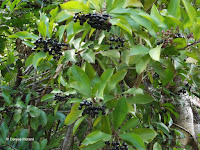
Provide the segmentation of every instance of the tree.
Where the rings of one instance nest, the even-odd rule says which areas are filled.
[[[180,0],[154,0],[148,1],[140,0],[73,0],[65,2],[58,0],[54,1],[28,0],[6,0],[1,2],[0,27],[0,106],[1,116],[0,141],[1,149],[23,149],[44,150],[60,148],[64,150],[77,149],[89,150],[126,149],[132,150],[137,149],[141,150],[182,149],[198,149],[198,144],[200,131],[199,100],[199,88],[200,82],[199,77],[199,62],[200,58],[199,47],[200,40],[199,25],[199,9],[200,1]]]

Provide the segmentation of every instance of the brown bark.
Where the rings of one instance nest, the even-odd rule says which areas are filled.
[[[63,145],[62,150],[70,150],[71,147],[73,142],[73,137],[74,139],[73,134],[73,128],[74,124],[70,124],[72,125],[69,125],[67,131],[64,141]]]

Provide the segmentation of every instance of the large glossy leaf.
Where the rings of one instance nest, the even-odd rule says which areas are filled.
[[[30,124],[33,130],[34,128],[35,132],[38,128],[39,124],[39,119],[37,118],[31,118],[30,120]]]
[[[123,97],[117,102],[117,104],[113,112],[113,123],[115,127],[115,129],[118,129],[121,124],[122,124],[126,117],[128,111],[126,99],[127,98]]]
[[[2,96],[6,102],[6,103],[11,104],[12,100],[12,98],[11,98],[9,93],[5,90],[2,91]]]
[[[72,74],[75,80],[76,80],[78,84],[77,86],[72,86],[79,91],[84,95],[89,97],[91,95],[91,91],[90,80],[86,73],[79,67],[74,65],[71,69]],[[79,88],[78,86],[79,84]]]
[[[67,125],[71,125],[80,115],[82,112],[83,111],[78,109],[78,108],[80,104],[81,103],[77,103],[73,105],[70,112],[67,116],[65,120],[65,124]]]
[[[144,142],[149,143],[157,136],[157,134],[153,129],[141,128],[137,128],[133,130],[134,133],[138,135],[142,138]]]
[[[124,5],[123,6],[124,8],[129,7],[143,7],[142,3],[138,0],[126,0]]]
[[[64,52],[65,58],[67,61],[76,62],[76,58],[75,51],[73,48],[72,50],[68,50]]]
[[[110,140],[112,135],[108,134],[102,132],[97,130],[98,131],[95,131],[93,132],[88,135],[87,136],[85,139],[82,143],[82,144],[87,146],[87,145],[96,143],[97,142],[102,140],[105,141],[109,141]]]
[[[82,122],[87,116],[86,115],[81,117],[76,121],[76,122],[73,127],[73,135],[75,133],[77,129],[80,125]]]
[[[101,80],[101,81],[98,88],[97,97],[99,98],[103,98],[104,92],[104,90],[106,86],[107,82],[113,74],[114,69],[106,69],[108,70],[104,71],[100,78]]]
[[[168,6],[168,14],[173,16],[178,19],[181,17],[180,4],[180,0],[170,0],[170,2]]]
[[[133,144],[137,149],[142,150],[146,150],[145,145],[142,139],[139,135],[132,133],[125,133],[118,136],[120,137],[124,140],[129,142]]]
[[[14,34],[9,36],[9,38],[20,38],[21,40],[26,39],[35,39],[35,40],[39,38],[37,35],[30,33],[26,31],[22,31],[18,32]]]
[[[0,132],[1,130],[1,136],[4,138],[2,139],[6,139],[8,134],[9,129],[6,123],[5,124],[5,120],[1,125]]]
[[[46,36],[46,32],[47,28],[45,22],[46,21],[41,21],[38,25],[38,30],[43,37],[45,38]]]
[[[167,28],[167,26],[164,22],[164,17],[161,15],[160,14],[156,6],[154,4],[153,7],[151,9],[151,16],[155,23],[158,27]]]
[[[139,74],[141,74],[146,68],[150,60],[150,58],[147,54],[146,56],[144,56],[141,58],[139,60],[136,64],[136,72]]]
[[[69,11],[78,12],[86,12],[84,11],[88,12],[89,11],[89,7],[82,3],[80,3],[77,1],[69,1],[63,4],[60,4],[60,5],[62,9],[65,9]]]
[[[186,10],[191,21],[192,22],[194,23],[195,22],[197,17],[197,13],[195,9],[194,8],[191,3],[186,0],[182,0],[183,3]]]
[[[162,150],[162,146],[157,142],[153,145],[153,150]]]
[[[133,104],[146,104],[151,102],[154,101],[153,97],[149,96],[151,95],[145,94],[139,94],[137,95],[132,97],[128,97],[127,100],[128,103]]]
[[[108,116],[102,116],[101,121],[101,131],[105,133],[111,134],[112,133],[110,124],[110,120],[109,120]]]
[[[33,56],[33,60],[32,61],[34,68],[37,68],[38,65],[41,60],[46,57],[46,52],[45,54],[42,50],[41,52],[37,53]]]
[[[144,5],[144,9],[145,11],[149,9],[155,2],[157,0],[149,0],[145,1]]]
[[[61,22],[72,17],[67,10],[62,10],[60,13],[59,12],[55,18],[56,23],[57,22]]]
[[[159,45],[158,46],[154,48],[149,51],[149,54],[153,60],[158,61],[160,60],[160,53],[162,45],[163,44]]]
[[[125,76],[127,72],[126,70],[122,70],[116,73],[112,76],[107,84],[105,89],[105,93],[107,93],[107,94],[113,90],[115,88],[116,88],[117,83],[124,79]]]
[[[120,54],[119,51],[115,50],[106,50],[108,51],[103,51],[99,52],[103,55],[101,56],[106,56],[112,59],[119,59],[120,58]]]
[[[132,31],[131,26],[130,26],[128,21],[125,19],[119,18],[121,19],[112,19],[109,21],[113,24],[111,25],[116,25],[128,32],[131,36],[132,35]]]
[[[148,54],[149,53],[149,49],[146,47],[142,45],[135,45],[137,46],[133,46],[130,50],[130,55],[134,55],[143,54]]]
[[[40,122],[41,123],[43,127],[47,124],[47,117],[45,112],[41,110],[40,109],[40,114],[39,118]]]
[[[140,122],[138,118],[136,117],[130,119],[120,128],[120,132],[122,132],[132,129],[130,128],[134,128],[138,125],[139,125]]]
[[[95,55],[92,49],[89,49],[87,50],[82,53],[81,54],[82,57],[90,63],[95,63]]]
[[[98,150],[105,146],[105,142],[102,140],[101,140],[97,142],[96,143],[87,145],[88,146],[82,145],[79,147],[81,150]]]

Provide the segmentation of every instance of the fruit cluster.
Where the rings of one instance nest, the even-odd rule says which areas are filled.
[[[60,95],[57,93],[54,98],[54,100],[62,101],[66,101],[67,96],[64,96]]]
[[[125,39],[124,38],[116,37],[118,38],[112,37],[109,38],[110,44],[110,45],[109,49],[113,49],[113,48],[117,49],[121,47],[124,47]]]
[[[82,114],[84,116],[86,114],[90,115],[93,119],[94,118],[99,114],[99,111],[102,111],[102,115],[104,115],[107,113],[105,112],[106,106],[103,105],[102,107],[98,106],[93,106],[93,103],[91,102],[89,102],[85,100],[82,102],[81,102],[79,107],[78,108],[79,110],[83,110],[82,109],[84,105],[85,107]]]
[[[109,150],[128,150],[128,146],[127,143],[123,142],[121,146],[120,147],[120,142],[118,141],[113,141],[112,143],[109,141],[105,141],[105,143],[108,147],[109,146],[110,149]],[[110,148],[110,147],[111,147],[112,148]]]
[[[44,40],[43,38],[39,38],[39,39],[34,42],[34,43],[36,46],[34,48],[35,50],[39,48],[42,49],[43,49],[44,52],[48,52],[50,54],[48,55],[53,55],[53,58],[56,59],[60,57],[61,54],[62,56],[61,48],[62,50],[62,46],[67,46],[67,44],[63,43],[58,43],[58,42],[55,38],[54,40],[50,39]]]
[[[77,22],[79,19],[80,25],[83,25],[86,21],[92,28],[96,28],[98,30],[107,30],[107,32],[109,32],[111,28],[112,24],[109,22],[110,16],[107,14],[101,14],[103,15],[95,13],[91,14],[91,13],[86,14],[79,12],[80,13],[75,13],[74,18],[74,22]]]
[[[174,30],[172,27],[171,29],[167,29],[167,31],[162,30],[161,33],[157,32],[157,35],[160,36],[161,36],[162,40],[158,41],[157,44],[158,45],[163,44],[162,47],[162,48],[166,48],[168,46],[176,46],[177,44],[178,43],[173,43],[173,39],[179,37],[179,35],[182,35],[178,33],[177,34],[173,33],[176,32],[172,30]]]

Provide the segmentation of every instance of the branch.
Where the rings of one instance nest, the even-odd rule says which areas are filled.
[[[67,131],[64,141],[63,145],[62,150],[70,150],[70,148],[73,142],[73,129],[74,123],[70,125],[69,124]]]
[[[49,79],[51,76],[51,75],[43,79],[30,84],[25,87],[27,88],[33,86],[35,83],[35,85],[39,83]]]
[[[199,41],[196,41],[182,48],[178,49],[179,50],[183,50],[189,47],[197,44],[200,43],[200,39]]]
[[[22,77],[22,71],[20,67],[21,66],[18,66],[18,70],[16,79],[13,89],[16,90],[19,85],[20,85],[22,80],[21,75]]]

